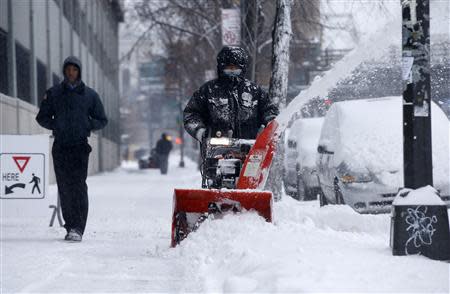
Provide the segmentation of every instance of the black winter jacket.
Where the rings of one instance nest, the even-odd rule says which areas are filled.
[[[165,155],[169,154],[172,149],[173,145],[172,144],[169,140],[165,139],[159,139],[156,146],[156,151],[158,154]]]
[[[187,132],[195,138],[197,131],[201,128],[205,128],[210,132],[209,135],[214,136],[219,131],[226,136],[231,129],[234,138],[251,139],[256,138],[259,128],[275,118],[279,113],[277,105],[270,100],[266,92],[258,85],[244,78],[245,70],[247,62],[247,58],[240,48],[236,47],[226,47],[218,54],[218,74],[219,78],[206,83],[197,90],[193,95],[184,110],[184,125]],[[239,65],[243,70],[240,76],[235,78],[230,78],[224,75],[223,70],[226,65],[231,63]]]
[[[43,127],[53,131],[56,143],[63,146],[73,146],[85,142],[90,135],[91,131],[103,129],[106,126],[107,120],[102,103],[97,93],[92,89],[88,87],[80,80],[78,84],[75,88],[71,88],[65,81],[51,88],[46,92],[46,96],[41,103],[40,110],[36,118],[37,122]],[[82,65],[79,65],[80,70]]]

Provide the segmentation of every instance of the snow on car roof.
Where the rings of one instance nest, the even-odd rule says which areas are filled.
[[[338,134],[337,138],[339,142],[335,148],[335,164],[345,162],[353,171],[365,171],[366,169],[380,177],[382,181],[388,181],[392,184],[403,184],[403,145],[402,140],[403,136],[402,123],[402,96],[396,96],[371,99],[343,101],[335,103],[330,109],[324,124],[319,144],[328,144],[330,135],[334,132]],[[440,183],[449,186],[449,121],[440,108],[432,103],[432,124],[433,162],[435,178],[435,184]]]

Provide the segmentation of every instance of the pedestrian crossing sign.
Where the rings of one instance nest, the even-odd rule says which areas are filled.
[[[2,149],[0,155],[0,195],[2,199],[41,199],[45,198],[47,192],[48,172],[48,138],[47,145],[43,144],[41,150],[39,150],[39,144],[26,145],[30,151],[36,152],[24,152],[24,145],[17,149],[20,152],[12,152],[11,148],[4,148],[6,144],[2,144]],[[23,141],[24,137],[40,137],[38,136],[7,136],[9,140]],[[32,139],[40,139],[38,138],[29,138]],[[1,136],[3,140],[5,136]]]

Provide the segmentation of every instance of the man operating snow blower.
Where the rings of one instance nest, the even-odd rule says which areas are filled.
[[[222,49],[217,57],[218,78],[208,82],[193,94],[184,111],[184,124],[187,132],[201,143],[202,161],[201,169],[202,179],[202,189],[175,189],[173,218],[172,223],[172,247],[180,242],[191,232],[196,230],[203,221],[209,218],[221,218],[223,214],[240,212],[253,210],[270,222],[272,218],[271,208],[272,196],[270,192],[262,191],[257,184],[263,182],[263,173],[270,165],[274,150],[273,138],[276,123],[269,124],[279,113],[277,105],[270,100],[266,92],[260,86],[244,78],[248,60],[248,56],[243,48],[226,46]]]
[[[207,161],[208,144],[204,142],[206,138],[215,137],[222,137],[242,139],[255,139],[259,131],[279,114],[278,106],[270,100],[266,92],[258,85],[245,78],[248,61],[248,55],[244,49],[236,46],[225,46],[219,53],[217,57],[217,64],[218,78],[207,82],[193,94],[184,111],[184,123],[186,131],[201,143],[202,160],[201,169],[203,182],[202,186],[212,188],[223,188],[222,184],[213,179],[216,183],[209,185],[206,177],[208,172],[215,174],[215,169],[211,169]],[[235,142],[236,148],[241,148],[239,142]]]

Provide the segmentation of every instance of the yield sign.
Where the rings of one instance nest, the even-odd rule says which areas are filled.
[[[24,171],[31,157],[29,156],[13,156],[13,160],[14,160],[21,174]]]

